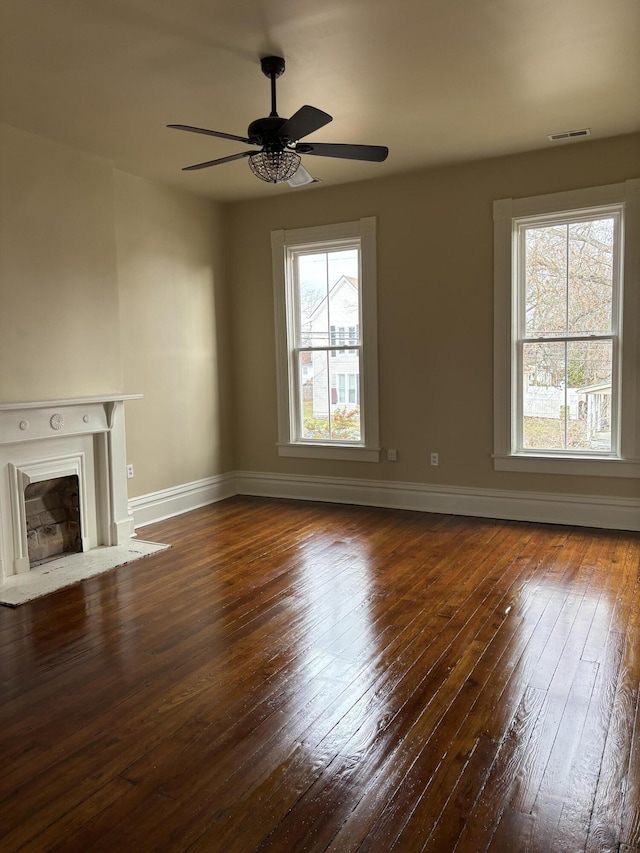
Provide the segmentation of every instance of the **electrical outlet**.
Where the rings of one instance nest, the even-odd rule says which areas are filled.
[[[397,460],[397,450],[395,449],[388,449],[387,452],[387,461],[392,462],[396,462]]]
[[[127,464],[126,468],[127,474],[127,478],[130,479],[134,477],[134,468],[133,464]]]
[[[431,452],[430,457],[430,462],[431,466],[438,466],[439,464],[439,454],[436,452]]]

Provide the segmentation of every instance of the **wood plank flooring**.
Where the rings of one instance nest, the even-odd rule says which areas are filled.
[[[170,543],[172,549],[14,610],[0,607],[0,851],[230,851],[373,851],[470,851],[640,852],[640,534],[253,498],[235,498],[138,531],[141,538]]]

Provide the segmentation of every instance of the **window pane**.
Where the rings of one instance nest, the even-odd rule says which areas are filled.
[[[568,334],[610,333],[612,322],[613,259],[614,221],[613,216],[608,218],[569,224],[568,232]]]
[[[525,331],[526,337],[582,335],[594,333],[610,334],[612,322],[614,217],[548,226],[527,228],[525,235]]]
[[[331,425],[331,436],[332,440],[361,442],[360,411],[359,405],[353,404],[339,404],[332,408]]]
[[[333,360],[329,367],[329,353],[326,349],[317,351],[298,353],[298,364],[300,412],[301,422],[299,433],[303,440],[334,441],[361,441],[360,408],[358,399],[359,381],[359,361],[357,356],[339,356],[336,360],[343,365],[342,372],[335,372]],[[344,369],[345,362],[350,362],[351,373]]]
[[[525,333],[527,337],[535,337],[539,335],[566,335],[567,279],[567,225],[560,225],[527,228],[525,234]]]
[[[312,254],[301,254],[293,256],[296,267],[296,278],[298,286],[298,313],[299,345],[304,346],[326,346],[329,342],[329,317],[327,300],[328,282],[327,253],[323,252]]]
[[[571,450],[610,451],[611,445],[612,341],[587,342],[577,341],[565,343],[543,342],[523,345],[523,448],[543,450]]]
[[[355,346],[360,343],[359,334],[355,332],[358,327],[360,310],[359,299],[358,262],[358,250],[354,249],[327,252],[328,284],[328,298],[330,323],[335,325],[337,334],[336,344],[346,346],[348,342]],[[353,328],[353,337],[350,333]]]
[[[523,344],[523,448],[528,449],[551,450],[565,448],[565,431],[564,418],[565,396],[564,382],[565,372],[565,343],[546,343]]]
[[[339,374],[343,376],[343,381],[345,378],[345,374],[350,374],[359,375],[359,350],[339,350],[332,352],[332,357],[330,368],[334,377],[338,376]]]
[[[337,250],[329,252],[327,256],[329,284],[330,287],[338,281],[343,276],[352,279],[357,286],[359,272],[358,269],[359,264],[358,259],[358,249],[354,247],[343,250]]]
[[[338,328],[342,333],[341,340],[346,343],[349,325],[357,326],[359,320],[358,249],[354,247],[346,250],[320,252],[309,254],[300,253],[293,256],[298,292],[298,346],[325,346],[331,341],[331,332]]]
[[[359,397],[359,358],[357,353],[346,352],[337,354],[336,362],[331,363],[332,371],[336,370],[336,364],[342,372],[333,372],[331,377],[331,383],[333,391],[332,398],[331,434],[332,440],[347,441],[361,441],[361,433]]]
[[[567,382],[570,420],[567,431],[568,449],[576,449],[610,451],[611,447],[612,341],[582,342],[584,341],[567,343]]]
[[[300,385],[299,392],[301,422],[299,430],[300,438],[308,440],[326,440],[330,438],[330,421],[328,355],[327,350],[312,352],[303,352],[298,354],[299,362],[298,376]]]

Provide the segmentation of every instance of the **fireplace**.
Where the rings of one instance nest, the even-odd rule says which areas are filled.
[[[124,400],[140,399],[141,395],[108,396],[0,405],[0,584],[12,576],[27,572],[43,559],[48,559],[59,544],[65,550],[88,551],[98,547],[123,544],[134,535],[132,516],[128,509],[124,420]],[[60,506],[46,508],[44,495],[62,488],[62,494],[55,498],[54,504],[76,504],[75,517],[71,508],[65,517]],[[38,520],[29,519],[30,511],[39,509]]]
[[[29,563],[30,569],[64,554],[82,552],[79,492],[79,481],[76,474],[63,477],[51,478],[41,482],[29,484],[25,490],[25,512]]]

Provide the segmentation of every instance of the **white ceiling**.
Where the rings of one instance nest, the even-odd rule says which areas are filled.
[[[329,112],[335,120],[308,140],[388,145],[391,155],[382,165],[307,156],[304,165],[327,185],[385,175],[429,165],[547,147],[547,134],[590,127],[593,139],[640,130],[640,2],[633,0],[327,0],[315,3],[292,0],[0,0],[0,121],[111,160],[116,168],[224,201],[273,193],[314,191],[264,184],[251,174],[245,160],[184,174],[180,167],[244,150],[241,143],[166,129],[168,123],[185,123],[244,136],[251,120],[269,114],[270,84],[259,68],[260,55],[284,55],[288,69],[278,82],[278,114],[288,117],[305,103]]]

